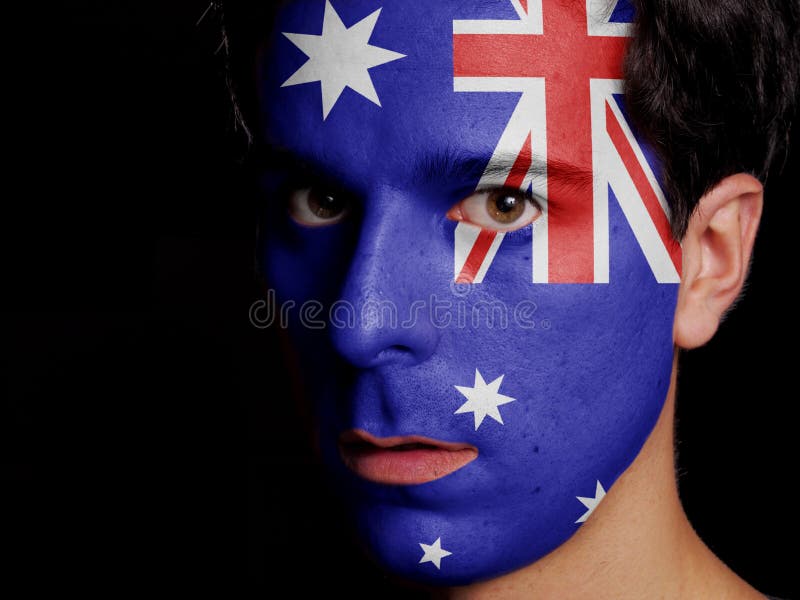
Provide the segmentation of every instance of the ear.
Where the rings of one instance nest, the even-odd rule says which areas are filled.
[[[679,347],[689,349],[703,345],[713,337],[725,313],[739,295],[746,277],[755,237],[763,208],[763,187],[758,180],[748,174],[736,174],[722,180],[700,200],[690,219],[686,233],[682,241],[682,273],[673,331],[674,342]]]

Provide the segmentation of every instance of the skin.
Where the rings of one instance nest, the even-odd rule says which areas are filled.
[[[530,566],[492,580],[439,592],[439,597],[461,600],[479,600],[485,598],[556,598],[568,600],[661,598],[702,599],[706,598],[753,599],[764,597],[729,569],[709,550],[690,525],[679,499],[674,464],[674,411],[678,349],[690,349],[703,345],[713,337],[723,317],[742,290],[763,205],[763,186],[750,175],[738,174],[722,180],[700,202],[683,240],[683,270],[674,325],[676,353],[668,397],[656,426],[636,459],[627,469],[583,528],[562,546]]]
[[[354,481],[331,451],[340,428],[357,427],[379,436],[443,433],[449,441],[475,442],[485,463],[399,496],[356,482],[353,498],[362,535],[369,537],[379,559],[390,568],[414,570],[399,574],[431,580],[449,572],[422,571],[403,553],[418,529],[431,541],[442,530],[478,531],[488,550],[481,563],[464,561],[448,583],[496,578],[446,591],[452,597],[630,598],[653,597],[756,597],[756,593],[714,558],[691,529],[679,502],[672,461],[675,370],[675,348],[693,348],[711,339],[723,315],[741,291],[761,210],[761,186],[753,177],[738,175],[725,179],[702,199],[683,241],[683,272],[680,287],[660,288],[642,268],[638,251],[617,251],[614,264],[628,275],[592,292],[626,291],[614,300],[616,310],[605,314],[605,303],[588,302],[590,289],[552,286],[534,289],[539,304],[564,311],[557,320],[574,340],[562,350],[552,344],[558,339],[487,333],[477,346],[454,330],[441,334],[420,326],[409,332],[352,327],[332,331],[332,349],[318,332],[296,327],[299,344],[305,340],[309,387],[318,387],[322,451],[339,483]],[[451,207],[468,193],[440,174],[433,178],[443,189],[426,189],[407,167],[416,160],[404,139],[412,130],[423,148],[448,138],[449,128],[437,133],[395,119],[388,96],[385,111],[361,112],[339,106],[337,129],[321,128],[309,90],[274,91],[293,69],[267,75],[265,99],[277,102],[267,106],[267,139],[317,163],[363,200],[364,219],[317,231],[299,209],[289,211],[295,223],[273,237],[266,250],[268,279],[288,298],[304,298],[341,287],[343,297],[354,302],[385,296],[404,304],[417,294],[439,289],[450,277],[451,246],[430,223],[446,211],[450,220],[460,220]],[[482,363],[481,348],[503,348],[511,357],[563,352],[570,362],[594,369],[597,380],[585,381],[604,396],[581,405],[581,387],[567,388],[586,373],[569,371],[543,359],[532,364],[549,368],[537,378],[526,362],[502,361],[495,370],[518,364],[507,385],[517,382],[561,402],[540,405],[527,428],[542,437],[542,449],[563,462],[519,462],[506,451],[511,448],[524,458],[526,429],[510,427],[468,431],[440,408],[446,385],[463,364]],[[561,497],[573,495],[577,480],[560,489],[560,480],[572,477],[586,464],[606,482],[625,472],[587,523],[573,536],[576,515],[562,513]],[[530,282],[515,281],[511,263],[499,263],[493,280],[479,289],[509,301],[530,296]],[[508,502],[494,506],[502,518],[477,522],[485,490],[501,490]],[[394,261],[392,249],[418,236],[420,263]],[[345,371],[335,354],[355,368],[361,385],[346,394],[335,381]],[[407,85],[416,68],[410,59],[382,72]],[[524,495],[532,471],[547,485],[537,505]],[[480,98],[480,115],[504,115],[503,99]],[[465,148],[486,143],[485,135],[469,127],[457,141]],[[411,97],[426,111],[425,92],[433,103],[442,91],[424,89]],[[438,55],[431,63],[447,67],[433,83],[450,82],[450,64]],[[345,131],[361,136],[357,145],[336,135]],[[346,240],[359,243],[348,264]],[[453,102],[478,102],[478,97],[455,96]],[[629,375],[625,389],[609,390]],[[557,192],[557,177],[550,177],[550,192]],[[285,28],[296,32],[302,23],[286,23]],[[604,444],[592,436],[605,430]],[[668,318],[674,312],[672,343]],[[559,194],[554,193],[552,207],[557,210]],[[361,226],[362,236],[347,228]],[[467,547],[462,539],[450,548]],[[550,418],[555,427],[541,427]]]

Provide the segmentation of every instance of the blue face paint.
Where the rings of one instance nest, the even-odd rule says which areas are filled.
[[[472,47],[502,51],[503,44],[484,37],[522,28],[531,36],[547,36],[549,23],[571,19],[586,31],[587,16],[545,0],[541,7],[519,2],[446,0],[434,3],[298,0],[280,12],[259,69],[264,138],[275,152],[263,184],[271,203],[262,255],[266,278],[284,307],[291,301],[290,330],[318,422],[320,450],[334,481],[352,509],[352,518],[374,556],[389,569],[407,578],[439,584],[462,584],[507,572],[537,560],[573,535],[617,478],[633,461],[657,420],[669,386],[672,362],[672,320],[677,294],[679,252],[669,237],[654,165],[629,128],[617,80],[585,81],[586,93],[560,97],[547,87],[547,76],[480,73],[483,63],[467,56]],[[594,37],[622,38],[624,9],[595,15],[589,7]],[[585,115],[568,145],[550,125],[572,113]],[[587,106],[570,108],[584,96]]]

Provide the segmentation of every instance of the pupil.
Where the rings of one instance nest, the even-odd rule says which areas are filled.
[[[330,195],[325,195],[322,199],[320,203],[321,208],[329,210],[334,209],[340,204],[337,199]]]
[[[511,211],[516,207],[518,203],[518,199],[512,196],[504,196],[496,199],[496,206],[499,211],[503,213],[507,213]]]
[[[527,200],[511,193],[501,191],[488,195],[486,207],[489,216],[497,222],[503,224],[512,224],[524,214]]]
[[[338,197],[331,194],[321,193],[312,190],[308,198],[309,207],[316,216],[323,219],[330,219],[338,216],[346,210],[347,204],[346,200]]]

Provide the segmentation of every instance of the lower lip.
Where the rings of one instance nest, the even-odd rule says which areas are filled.
[[[409,485],[425,483],[439,479],[463,467],[477,457],[477,450],[470,448],[451,450],[436,447],[393,450],[374,446],[360,447],[341,445],[340,452],[345,465],[362,478],[378,483],[394,485]]]

